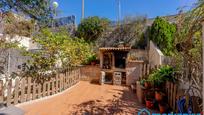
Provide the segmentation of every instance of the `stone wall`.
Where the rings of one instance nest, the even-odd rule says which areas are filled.
[[[81,69],[81,80],[94,81],[98,82],[100,78],[100,73],[101,75],[100,70],[100,69],[99,65],[94,65],[96,66],[90,65],[84,65],[86,66],[82,66]]]
[[[8,73],[10,74],[14,72],[14,73],[19,72],[23,70],[23,64],[27,63],[28,60],[31,60],[31,58],[27,56],[23,56],[19,50],[15,49],[8,49],[6,50],[0,49],[1,50],[0,53],[0,66],[2,70],[4,73]]]
[[[128,62],[126,70],[126,85],[131,85],[131,84],[136,82],[136,79],[137,81],[142,74],[142,72],[143,62],[141,61],[136,61],[134,62]]]
[[[164,55],[163,54],[157,46],[151,41],[150,41],[149,56],[149,65],[150,63],[151,67],[154,67],[156,65],[161,65],[162,63],[163,58],[164,60]]]
[[[128,54],[128,60],[141,61],[149,60],[148,59],[148,51],[147,50],[135,49],[131,49],[129,53]]]
[[[148,50],[132,49],[131,50],[128,54],[128,62],[126,68],[126,85],[131,85],[131,84],[136,82],[142,74],[142,71],[143,63],[148,60]]]

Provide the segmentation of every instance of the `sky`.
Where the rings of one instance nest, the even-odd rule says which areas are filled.
[[[196,0],[121,0],[121,19],[125,17],[126,16],[146,16],[149,18],[153,18],[157,16],[162,16],[176,14],[178,13],[178,9],[181,8],[185,7],[185,9],[188,9],[192,7],[192,4],[196,2]],[[117,21],[118,13],[117,0],[84,0],[85,2],[85,17],[94,16],[96,16],[108,18],[113,21]],[[76,17],[76,22],[79,23],[81,19],[81,1],[83,0],[53,0],[59,3],[59,7],[57,8],[58,12],[58,16],[56,17],[62,17],[66,16],[75,15]]]

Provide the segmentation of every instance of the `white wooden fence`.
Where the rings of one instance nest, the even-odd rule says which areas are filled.
[[[7,105],[22,103],[28,101],[38,99],[47,96],[53,95],[66,89],[76,84],[80,79],[80,69],[75,69],[70,71],[66,70],[65,72],[57,74],[54,78],[51,78],[51,80],[47,81],[42,84],[36,83],[37,82],[30,77],[22,78],[21,80],[17,79],[15,79],[15,84],[13,87],[12,83],[12,80],[9,80],[7,84],[8,85],[3,85],[3,83],[1,80],[0,85],[0,103],[3,103]],[[7,90],[6,93],[7,93],[5,97],[5,90]]]

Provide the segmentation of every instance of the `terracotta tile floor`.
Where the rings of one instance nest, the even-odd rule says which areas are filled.
[[[133,115],[137,115],[137,112],[144,106],[142,106],[138,103],[136,98],[136,94],[132,93],[127,87],[122,86],[104,85],[92,84],[88,82],[82,81],[75,86],[71,89],[63,92],[62,94],[46,99],[44,99],[40,101],[32,103],[20,105],[19,107],[26,111],[26,115]]]

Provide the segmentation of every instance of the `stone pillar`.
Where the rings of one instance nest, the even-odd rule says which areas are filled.
[[[99,56],[100,54],[100,67],[102,70],[103,66],[103,52],[101,50]]]
[[[111,53],[112,57],[112,68],[110,68],[114,70],[115,68],[115,57],[114,53],[115,52]]]
[[[101,72],[100,80],[99,81],[100,85],[103,85],[105,81],[105,73],[106,72],[102,71]]]

